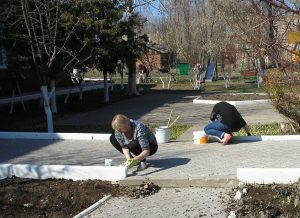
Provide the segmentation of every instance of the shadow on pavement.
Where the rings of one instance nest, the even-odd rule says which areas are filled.
[[[139,176],[143,176],[150,175],[150,174],[159,172],[165,170],[175,167],[187,164],[191,159],[189,158],[165,158],[163,159],[149,160],[149,163],[152,165],[149,167],[156,169],[156,170],[149,172],[143,173],[139,173]]]
[[[148,119],[142,121],[146,122],[155,123],[167,123],[170,112],[172,110],[175,103],[192,103],[191,91],[186,93],[170,94],[166,93],[162,94],[156,93],[152,93],[145,95],[132,98],[125,99],[122,101],[116,102],[92,111],[75,114],[64,118],[59,118],[55,121],[57,125],[91,125],[110,124],[112,119],[114,115],[119,114],[123,114],[127,116],[132,119],[139,120],[148,114]],[[175,112],[180,113],[182,112],[179,109]],[[159,112],[154,110],[160,108]]]
[[[36,150],[38,150],[57,142],[54,140],[28,140],[24,139],[22,140],[6,139],[2,139],[0,142],[1,146],[0,147],[0,163],[9,163],[10,160],[17,158],[32,152]]]

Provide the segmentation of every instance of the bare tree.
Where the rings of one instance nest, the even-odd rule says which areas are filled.
[[[52,110],[56,112],[55,95],[55,86],[54,79],[62,73],[64,68],[63,57],[67,56],[71,53],[67,51],[67,44],[71,37],[75,32],[77,22],[76,21],[68,31],[64,31],[63,25],[62,10],[70,6],[68,1],[50,0],[52,1],[40,0],[21,0],[19,1],[6,1],[6,10],[1,12],[1,20],[7,27],[9,31],[7,40],[25,43],[29,46],[33,69],[36,74],[41,86],[41,93],[44,103],[44,108],[47,118],[48,128],[48,132],[53,132],[53,124],[52,113],[50,105],[50,99],[53,99],[52,104]],[[49,94],[47,86],[52,79],[52,86]],[[75,59],[70,58],[70,62]],[[76,55],[72,54],[71,56],[75,57]]]
[[[270,64],[272,68],[266,71],[265,80],[265,87],[275,107],[281,114],[285,116],[295,132],[300,132],[300,117],[296,108],[299,108],[300,102],[298,93],[299,81],[299,75],[294,72],[298,70],[291,64],[291,53],[294,52],[289,43],[288,45],[288,32],[293,31],[299,31],[299,1],[294,1],[296,4],[288,4],[284,1],[278,0],[266,0],[262,1],[252,0],[244,1],[238,0],[222,1],[216,0],[214,1],[218,6],[220,14],[232,31],[234,40],[243,50],[239,51],[246,53],[249,58],[253,60],[257,60],[267,57],[271,59]],[[257,61],[255,63],[261,63]]]
[[[151,19],[151,22],[149,30],[151,39],[166,46],[171,50],[177,53],[179,58],[183,61],[186,61],[192,63],[200,63],[205,66],[207,59],[218,59],[219,57],[220,51],[222,51],[229,40],[226,27],[225,27],[222,19],[220,19],[217,13],[216,6],[213,2],[200,0],[188,1],[181,0],[177,1],[161,0],[160,9],[162,12],[159,19]]]

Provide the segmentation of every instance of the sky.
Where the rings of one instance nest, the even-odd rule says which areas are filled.
[[[162,11],[164,7],[163,2],[165,1],[159,0],[133,0],[135,3],[135,5],[141,5],[136,8],[136,10],[145,16],[149,20],[153,17],[155,18],[163,16],[162,15],[163,11]],[[299,11],[300,0],[275,0],[275,2],[280,3],[281,1],[285,2],[288,6],[294,9],[298,9]],[[295,4],[297,5],[295,8]],[[172,0],[175,1],[177,0]],[[187,1],[189,0],[185,0]],[[227,0],[223,0],[225,1]]]
[[[142,13],[145,17],[156,17],[160,16],[160,8],[161,4],[160,0],[135,0],[135,4],[138,5],[144,5],[142,6],[138,7],[137,10]],[[148,2],[150,2],[149,3],[145,5],[144,4]]]

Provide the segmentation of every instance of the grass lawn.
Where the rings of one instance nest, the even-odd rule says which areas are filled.
[[[287,132],[284,132],[282,131],[279,123],[273,123],[269,124],[255,124],[249,125],[251,132],[251,133],[254,136],[267,135],[289,135],[298,134],[291,131]],[[243,129],[238,132],[236,132],[232,135],[237,136],[245,136],[246,134],[244,130]]]

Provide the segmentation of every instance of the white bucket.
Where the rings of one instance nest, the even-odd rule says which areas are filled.
[[[194,139],[193,137],[194,144],[203,144],[207,143],[207,135],[202,131],[194,131],[193,133]]]
[[[161,126],[157,128],[156,127],[156,132],[155,136],[156,136],[157,143],[165,143],[169,141],[169,130],[168,126]]]

